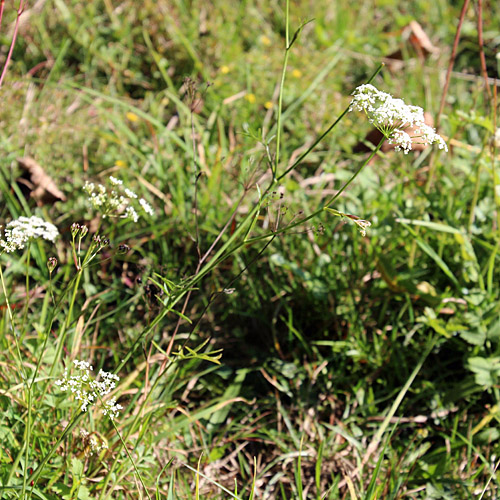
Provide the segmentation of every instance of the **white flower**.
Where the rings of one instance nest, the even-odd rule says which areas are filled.
[[[101,369],[98,374],[97,378],[93,378],[90,373],[94,368],[87,362],[85,361],[73,360],[75,368],[81,373],[69,376],[68,371],[64,372],[63,377],[55,382],[62,392],[69,391],[75,395],[75,399],[81,402],[80,410],[84,412],[96,403],[100,401],[115,388],[119,378],[116,374],[106,372]],[[112,419],[116,418],[119,412],[123,407],[116,403],[116,399],[113,398],[108,401],[104,402],[102,410],[104,415],[108,415]]]
[[[372,85],[366,84],[358,87],[354,92],[349,111],[361,111],[365,113],[372,124],[383,133],[390,143],[396,145],[395,150],[403,150],[406,155],[412,148],[412,143],[427,144],[433,144],[437,143],[439,148],[448,151],[445,141],[438,135],[434,129],[425,123],[423,108],[405,104],[403,100],[394,98],[388,93],[382,92]],[[404,130],[411,129],[412,136]]]
[[[404,131],[399,129],[395,129],[387,141],[392,144],[396,144],[395,151],[399,151],[403,149],[406,155],[412,148],[412,139],[409,134]]]
[[[125,211],[124,215],[124,219],[125,218],[131,219],[133,222],[137,222],[139,219],[139,217],[136,211],[132,206],[128,206]]]
[[[123,181],[116,178],[112,176],[110,176],[109,179],[110,183],[115,186],[122,185],[123,183]]]
[[[145,212],[150,215],[153,216],[154,214],[153,208],[151,206],[147,201],[141,198],[139,201],[139,203]]]
[[[54,242],[59,233],[56,227],[52,224],[36,216],[30,217],[21,217],[8,223],[5,229],[5,240],[0,239],[0,246],[7,252],[12,252],[18,249],[23,249],[26,243],[31,239],[42,238]]]
[[[140,219],[136,209],[133,204],[137,207],[137,194],[128,188],[124,187],[122,181],[111,176],[109,179],[110,189],[101,184],[95,184],[87,181],[82,189],[89,195],[88,201],[92,207],[100,212],[104,218],[112,216],[130,219],[135,223]],[[146,213],[153,215],[153,210],[149,204],[142,199],[138,202]]]
[[[131,190],[127,188],[124,189],[125,193],[129,198],[133,199],[137,199],[138,197],[136,193]]]
[[[111,420],[113,420],[118,416],[119,412],[119,411],[124,408],[119,404],[117,404],[115,398],[113,398],[105,402],[103,410],[102,410],[104,415],[108,415]]]
[[[365,237],[366,235],[366,229],[371,226],[371,222],[367,220],[359,219],[352,219],[358,227],[359,230],[362,236]]]

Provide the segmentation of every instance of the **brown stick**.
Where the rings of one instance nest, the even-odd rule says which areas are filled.
[[[4,8],[5,4],[5,0],[0,0],[0,27],[2,21]]]
[[[483,19],[482,15],[483,9],[483,0],[478,0],[478,11],[477,15],[478,17],[477,21],[478,37],[479,52],[482,72],[485,82],[485,87],[490,98],[490,100],[492,96],[491,91],[488,81],[488,76],[484,51],[483,32]]]
[[[19,25],[20,17],[24,9],[24,0],[20,0],[19,7],[17,11],[17,15],[12,39],[8,54],[1,74],[0,79],[0,88],[1,86],[6,73],[9,62],[10,61],[17,36]],[[1,11],[3,15],[3,0],[2,2]]]

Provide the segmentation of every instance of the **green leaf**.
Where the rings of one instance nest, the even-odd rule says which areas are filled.
[[[488,358],[480,357],[471,357],[468,361],[468,367],[475,375],[476,384],[487,387],[491,387],[497,384],[500,376],[500,357],[492,357]]]
[[[82,461],[75,457],[73,457],[71,461],[71,470],[73,475],[79,478],[82,476],[83,472],[84,466]]]
[[[486,336],[488,339],[494,342],[498,342],[500,339],[500,320],[499,318],[488,330]]]

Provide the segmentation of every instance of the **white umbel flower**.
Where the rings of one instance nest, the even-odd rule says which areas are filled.
[[[56,226],[36,216],[30,217],[21,217],[8,223],[4,232],[5,239],[0,239],[0,247],[6,252],[12,252],[19,249],[23,249],[26,243],[30,240],[38,238],[42,238],[49,241],[54,242],[59,234]]]
[[[154,215],[154,211],[150,205],[142,199],[138,200],[138,195],[130,189],[123,186],[123,181],[111,176],[109,179],[109,183],[108,187],[102,184],[97,184],[87,181],[82,189],[89,195],[88,200],[91,206],[102,214],[102,218],[111,217],[119,217],[132,220],[134,222],[139,221],[139,215],[137,211],[139,209],[138,202],[143,211],[149,215]]]
[[[141,198],[139,201],[139,203],[146,214],[151,215],[151,216],[155,214],[154,213],[153,209],[149,203],[145,200]]]
[[[90,407],[99,402],[115,388],[119,378],[116,374],[111,373],[100,370],[96,379],[92,375],[93,367],[86,361],[73,360],[74,366],[79,373],[70,376],[67,370],[64,372],[63,377],[54,383],[63,391],[69,391],[74,394],[76,400],[80,401],[80,410],[84,412]],[[123,407],[116,403],[116,399],[114,398],[104,402],[102,409],[104,415],[108,415],[113,420],[117,417],[119,412]]]
[[[372,124],[388,139],[389,143],[394,144],[397,151],[403,150],[406,155],[412,148],[412,144],[437,144],[439,148],[448,151],[445,141],[436,133],[435,129],[425,123],[423,108],[416,106],[407,105],[402,99],[393,98],[390,94],[380,91],[370,83],[357,87],[354,92],[349,111],[361,111],[365,113]],[[411,135],[406,131],[411,128]]]

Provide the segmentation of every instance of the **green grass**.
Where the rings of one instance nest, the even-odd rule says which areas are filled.
[[[55,245],[37,241],[28,251],[0,255],[0,264],[7,293],[0,292],[0,498],[103,498],[469,499],[498,497],[500,335],[498,254],[500,205],[494,190],[499,160],[491,146],[496,125],[495,104],[485,92],[479,72],[475,9],[469,6],[440,129],[451,148],[448,154],[429,148],[420,153],[379,152],[331,208],[372,222],[364,238],[352,221],[321,209],[369,157],[354,150],[371,128],[361,113],[350,113],[288,174],[265,194],[273,175],[282,175],[347,108],[352,90],[369,79],[383,59],[401,48],[404,66],[394,71],[389,63],[374,79],[376,86],[436,114],[461,5],[446,1],[362,2],[352,5],[324,0],[291,3],[288,33],[285,2],[266,0],[233,2],[145,1],[53,1],[24,19],[0,96],[0,224],[33,213],[56,224],[61,234]],[[124,408],[113,424],[98,411],[80,413],[78,403],[54,384],[75,358],[121,376],[116,395]],[[99,218],[81,189],[86,181],[103,182],[112,174],[154,206],[155,216],[133,222]],[[33,156],[66,195],[67,201],[39,204],[21,189],[19,156]],[[82,258],[97,230],[112,242],[80,271],[74,264],[70,226],[76,221],[91,228],[83,243]],[[485,56],[490,77],[496,77],[500,13],[489,4],[484,17]],[[440,52],[422,61],[406,42],[402,28],[417,19]],[[78,430],[81,426],[110,448],[90,457]],[[7,4],[0,34],[3,47],[9,45],[15,11]],[[305,23],[289,52],[284,86],[280,87],[286,42]],[[47,258],[57,256],[58,266],[49,277]],[[124,255],[117,250],[121,243],[132,249]],[[215,251],[199,262],[215,241]],[[283,232],[269,236],[278,223]],[[14,331],[6,301],[12,306]],[[294,225],[319,210],[313,219]],[[25,308],[27,283],[31,299]]]

